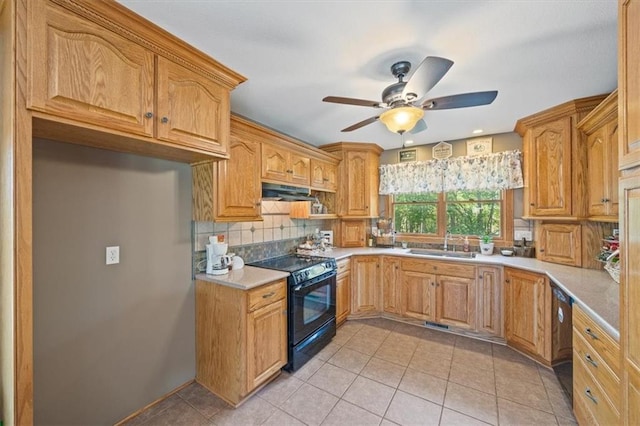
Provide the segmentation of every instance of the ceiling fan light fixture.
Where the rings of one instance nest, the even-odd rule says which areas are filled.
[[[402,106],[400,107],[393,108],[381,114],[379,118],[385,125],[389,131],[401,134],[414,128],[416,124],[424,115],[424,111],[420,108],[412,106]]]

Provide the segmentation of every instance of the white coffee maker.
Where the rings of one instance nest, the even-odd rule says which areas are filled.
[[[212,242],[206,245],[206,258],[207,262],[206,271],[207,274],[218,275],[228,274],[229,270],[229,265],[231,262],[230,256],[226,255],[228,248],[228,243]]]

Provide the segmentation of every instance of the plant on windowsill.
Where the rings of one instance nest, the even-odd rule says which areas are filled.
[[[486,235],[486,234],[479,237],[480,241],[480,250],[482,255],[492,255],[493,253],[494,248],[493,237],[490,235]]]

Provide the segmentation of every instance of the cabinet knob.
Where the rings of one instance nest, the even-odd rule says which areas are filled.
[[[478,277],[479,279],[483,279],[483,275],[479,275]]]
[[[161,122],[164,123],[168,123],[169,120],[168,117],[165,116],[161,118]]]
[[[153,116],[153,113],[151,112],[146,112],[144,116],[149,119],[150,118],[154,117]]]
[[[324,183],[325,182],[328,182],[330,180],[327,178],[323,178]]]
[[[257,202],[256,205],[257,207],[261,206],[261,202]]]
[[[605,198],[603,200],[604,203],[608,203],[610,200]]]
[[[508,279],[505,280],[506,283],[510,283],[510,280]]]
[[[531,207],[535,206],[535,203],[530,203],[530,206],[533,206]]]
[[[543,248],[542,248],[539,250],[541,253],[546,251],[545,250],[544,248]]]

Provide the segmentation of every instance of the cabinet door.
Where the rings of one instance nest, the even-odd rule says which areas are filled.
[[[620,142],[619,163],[621,168],[627,168],[640,165],[640,101],[640,69],[637,65],[640,61],[640,33],[637,28],[640,23],[640,3],[636,0],[619,0],[618,22],[619,26],[619,44],[618,48],[619,56],[618,70],[619,98],[619,114],[622,134]]]
[[[336,321],[338,325],[345,321],[350,312],[351,304],[351,288],[349,271],[339,274],[336,279]]]
[[[606,129],[607,135],[607,142],[608,146],[606,160],[607,158],[607,163],[605,167],[607,174],[606,178],[607,186],[606,196],[608,209],[607,210],[607,215],[615,218],[616,222],[618,220],[619,206],[619,200],[618,183],[619,177],[618,156],[619,146],[618,121],[617,119],[607,125]]]
[[[503,285],[500,268],[487,266],[480,266],[478,269],[478,281],[477,306],[478,310],[477,321],[477,330],[483,332],[487,332],[499,337],[504,337],[503,306]]]
[[[261,174],[263,179],[269,179],[283,182],[287,182],[289,178],[289,153],[280,148],[280,149],[268,144],[262,144],[262,161]]]
[[[475,330],[476,326],[476,282],[475,278],[466,278],[441,275],[436,276],[436,322],[452,326],[468,329]]]
[[[414,318],[425,321],[435,321],[436,316],[435,313],[435,284],[436,280],[435,275],[412,271],[402,271],[401,300],[400,307],[402,316]]]
[[[370,216],[370,208],[369,203],[370,199],[369,188],[370,182],[368,172],[368,156],[366,152],[352,151],[347,151],[345,159],[348,178],[347,185],[347,193],[345,199],[347,216]]]
[[[158,57],[158,87],[156,120],[157,124],[157,138],[163,140],[178,143],[189,147],[222,154],[226,154],[228,150],[230,125],[230,106],[228,90],[209,79],[197,73],[161,57]]]
[[[301,185],[306,187],[310,186],[310,159],[295,153],[290,153],[290,159],[289,178],[290,182],[297,185]]]
[[[578,267],[582,265],[582,255],[581,224],[567,224],[545,223],[538,226],[538,241],[539,248],[537,254],[537,258],[544,261]]]
[[[534,127],[531,132],[530,145],[527,151],[528,157],[529,183],[529,211],[532,216],[568,216],[572,215],[571,196],[572,185],[571,164],[571,118],[567,117],[540,126]]]
[[[622,211],[620,224],[621,268],[620,290],[621,294],[621,323],[620,338],[623,355],[623,393],[626,399],[623,405],[623,411],[628,417],[628,424],[638,424],[640,409],[640,287],[640,265],[638,261],[640,254],[640,169],[636,168],[633,176],[620,180],[620,194],[622,198]]]
[[[342,247],[364,247],[365,243],[366,223],[361,220],[342,220],[341,223],[341,242]]]
[[[282,299],[249,313],[247,321],[247,388],[249,392],[254,389],[280,370],[287,362],[287,332],[286,299]]]
[[[320,189],[324,189],[328,191],[335,191],[337,188],[337,166],[319,160],[311,159],[311,187]]]
[[[400,260],[392,257],[383,257],[382,264],[383,264],[382,283],[383,311],[393,313],[401,313],[398,305],[399,301],[399,288],[400,284],[399,280],[400,266]]]
[[[550,360],[550,347],[546,331],[550,326],[550,313],[547,307],[547,302],[550,298],[550,290],[547,278],[543,275],[512,269],[505,269],[506,312],[505,331],[507,344],[528,354],[539,359]]]
[[[30,43],[28,43],[28,70],[30,83],[27,104],[28,108],[47,112],[65,118],[144,136],[153,136],[154,86],[154,56],[150,51],[95,24],[80,18],[47,2],[34,3],[29,7],[44,7],[47,11],[29,14]]]
[[[609,173],[606,169],[606,158],[609,147],[606,141],[606,128],[602,127],[587,137],[587,162],[588,172],[587,176],[588,182],[588,212],[590,216],[603,216],[607,214],[607,197],[608,188],[606,187]]]
[[[380,312],[380,307],[378,277],[380,273],[380,259],[376,256],[364,256],[353,259],[351,268],[353,280],[352,283],[352,313],[359,314]]]
[[[261,164],[260,151],[260,143],[233,135],[232,134],[229,152],[230,158],[224,161],[220,161],[215,164],[217,171],[216,189],[215,193],[217,202],[215,206],[216,214],[214,218],[218,221],[242,221],[259,220],[261,216],[260,206],[261,192],[261,186],[259,170]]]

